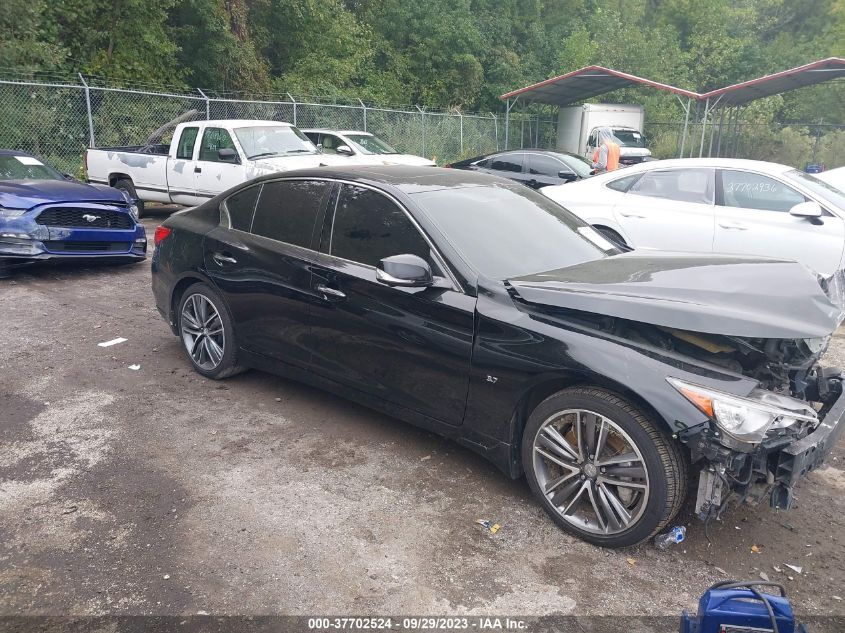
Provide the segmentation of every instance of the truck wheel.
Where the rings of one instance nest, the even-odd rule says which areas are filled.
[[[604,547],[627,547],[648,539],[666,526],[676,515],[686,495],[687,485],[687,467],[684,452],[642,410],[613,392],[601,388],[581,386],[563,390],[542,401],[531,414],[523,434],[522,461],[530,487],[549,515],[561,528],[586,541]]]
[[[138,215],[139,219],[144,216],[144,201],[138,198],[134,185],[130,179],[123,178],[117,180],[113,185],[114,188],[124,191],[134,200],[136,200],[136,205],[138,209]]]

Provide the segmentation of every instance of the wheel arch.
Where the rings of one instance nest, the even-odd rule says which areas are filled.
[[[169,321],[174,332],[178,336],[178,322],[176,318],[179,304],[185,292],[188,288],[196,283],[205,283],[214,289],[216,287],[211,280],[204,275],[196,271],[191,271],[184,274],[174,283],[170,294]]]
[[[134,182],[131,176],[128,174],[120,172],[114,172],[109,174],[108,179],[108,184],[113,187],[119,180],[128,180],[134,186]]]
[[[586,374],[578,376],[558,376],[548,378],[529,387],[522,395],[513,411],[510,442],[511,446],[511,475],[515,478],[521,476],[524,471],[521,459],[522,436],[529,417],[539,404],[549,397],[562,390],[576,386],[592,386],[608,390],[629,401],[655,422],[669,437],[675,437],[675,432],[671,424],[658,410],[639,394],[613,379],[597,374]]]

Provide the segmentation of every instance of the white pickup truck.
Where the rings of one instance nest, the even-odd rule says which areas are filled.
[[[209,120],[177,124],[171,145],[158,144],[145,146],[94,148],[86,150],[85,163],[87,180],[92,183],[104,184],[126,190],[131,197],[139,201],[139,212],[143,213],[143,201],[197,205],[238,184],[265,174],[309,167],[346,164],[344,157],[321,154],[314,144],[297,128],[285,122],[253,120]]]

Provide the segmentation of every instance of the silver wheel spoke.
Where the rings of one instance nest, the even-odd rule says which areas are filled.
[[[206,337],[205,340],[206,344],[206,348],[209,353],[210,358],[215,365],[219,363],[223,356],[223,350],[219,344],[210,337]]]
[[[183,323],[187,322],[190,327],[198,331],[203,327],[190,312],[186,308],[182,315]]]
[[[189,350],[191,355],[197,363],[201,363],[202,347],[202,342],[204,339],[204,335],[198,335],[193,341],[191,349]]]
[[[202,295],[197,293],[192,295],[185,300],[181,313],[180,326],[183,342],[187,351],[197,367],[207,371],[214,369],[222,362],[225,350],[225,330],[219,313],[212,302]]]
[[[562,409],[550,416],[540,427],[534,437],[532,448],[532,464],[537,483],[551,511],[578,530],[588,533],[610,535],[622,533],[638,523],[644,515],[650,494],[649,475],[640,449],[629,434],[611,418],[586,409]]]

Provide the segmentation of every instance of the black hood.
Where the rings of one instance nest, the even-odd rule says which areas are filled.
[[[755,338],[815,338],[829,335],[838,327],[843,313],[823,291],[816,276],[801,264],[771,259],[721,255],[631,252],[566,268],[511,279],[507,282],[525,302],[588,312],[696,332]]]

